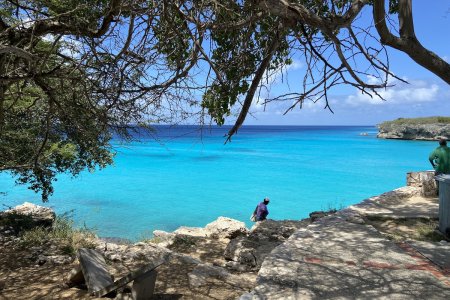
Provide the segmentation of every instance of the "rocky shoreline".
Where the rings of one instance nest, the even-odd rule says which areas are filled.
[[[163,257],[169,261],[159,268],[154,299],[235,299],[253,290],[258,283],[258,275],[262,265],[271,252],[286,242],[295,233],[303,230],[336,212],[317,212],[310,214],[311,218],[303,220],[285,220],[281,221],[269,220],[257,223],[249,230],[243,222],[222,217],[202,228],[182,227],[173,232],[155,231],[153,239],[132,244],[120,244],[94,237],[87,243],[106,258],[113,275],[119,278],[149,261]],[[75,255],[63,252],[59,240],[52,240],[42,245],[24,248],[21,244],[20,226],[15,228],[2,224],[0,228],[0,251],[2,255],[0,262],[0,294],[8,298],[33,299],[39,298],[78,299],[91,299],[84,286],[73,286],[67,277],[71,270],[77,263]],[[51,210],[34,206],[30,204],[25,204],[15,210],[0,215],[0,222],[8,215],[25,215],[28,220],[36,223],[21,223],[47,226],[55,217]],[[428,197],[436,194],[432,172],[416,172],[407,174],[407,190]],[[381,196],[364,200],[361,204],[371,206],[376,205],[378,199],[393,199],[399,195],[398,191],[394,193],[386,193]],[[358,214],[345,215],[347,219],[356,224],[365,223]],[[129,289],[125,288],[117,295],[116,299],[129,299]]]
[[[379,131],[377,135],[378,138],[391,139],[416,140],[423,140],[427,141],[438,140],[439,138],[443,138],[450,139],[450,124],[442,124],[438,123],[432,124],[407,124],[392,122],[385,122],[377,126]]]
[[[155,230],[153,239],[136,243],[116,243],[97,237],[91,237],[88,244],[102,254],[107,260],[116,279],[128,271],[135,269],[147,261],[152,261],[163,257],[169,262],[159,268],[155,299],[178,299],[174,295],[182,294],[184,299],[235,299],[253,288],[256,282],[256,276],[266,256],[276,247],[283,243],[296,231],[329,214],[325,212],[313,212],[310,218],[298,221],[292,220],[269,220],[257,223],[250,229],[246,228],[245,223],[225,217],[221,217],[204,227],[181,227],[173,232]],[[29,203],[25,203],[12,209],[0,213],[0,221],[7,219],[18,221],[19,225],[10,226],[2,222],[0,228],[0,250],[4,258],[0,262],[0,294],[8,295],[12,298],[17,297],[22,299],[23,295],[17,292],[16,279],[27,280],[22,272],[38,274],[53,272],[59,273],[53,284],[59,286],[56,292],[60,299],[89,298],[84,286],[73,286],[70,281],[70,269],[77,265],[76,255],[62,252],[61,241],[50,240],[41,245],[24,248],[22,231],[38,226],[51,226],[55,221],[55,213],[50,209]],[[31,285],[42,292],[41,296],[56,289],[34,281]],[[120,292],[121,297],[126,297],[128,291],[126,289]],[[21,289],[28,284],[21,283]],[[10,259],[16,262],[10,265]],[[34,296],[29,299],[39,298]]]

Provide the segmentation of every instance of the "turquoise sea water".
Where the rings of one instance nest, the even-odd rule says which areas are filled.
[[[124,145],[115,140],[114,145],[117,152],[115,165],[94,173],[86,172],[74,179],[62,174],[55,184],[55,192],[46,205],[53,207],[59,213],[71,211],[77,224],[97,228],[99,236],[135,239],[150,236],[152,231],[156,229],[171,231],[181,226],[203,226],[222,215],[244,221],[250,226],[249,216],[258,202],[270,196],[269,219],[300,219],[308,216],[311,211],[342,207],[359,202],[364,199],[405,185],[406,172],[429,169],[428,154],[436,145],[432,142],[389,140],[376,139],[376,127],[262,126],[247,126],[242,128],[229,144],[224,145],[226,128],[204,129],[201,134],[193,127],[189,126],[173,128],[160,126],[157,133],[158,140],[141,135],[141,142],[134,142]],[[7,174],[0,174],[0,204],[13,206],[27,201],[40,204],[40,197],[24,187],[14,185],[14,180]]]

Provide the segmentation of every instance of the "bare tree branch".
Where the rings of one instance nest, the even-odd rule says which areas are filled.
[[[401,36],[397,37],[392,34],[387,27],[385,19],[386,15],[385,10],[385,0],[375,0],[374,3],[373,12],[376,28],[381,38],[381,43],[385,44],[401,51],[409,55],[415,62],[434,73],[450,85],[450,64],[431,51],[422,46],[420,42],[415,37],[411,11],[411,0],[399,0],[399,17],[401,25]]]

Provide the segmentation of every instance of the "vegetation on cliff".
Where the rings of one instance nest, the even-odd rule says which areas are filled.
[[[391,121],[384,122],[378,125],[379,132],[377,137],[381,138],[392,139],[419,140],[437,140],[440,138],[450,138],[450,117],[434,116],[435,117],[415,118],[401,118]]]
[[[432,117],[410,118],[400,118],[390,121],[385,121],[378,125],[380,126],[393,125],[411,125],[432,124],[450,124],[450,117],[438,116],[434,116]]]

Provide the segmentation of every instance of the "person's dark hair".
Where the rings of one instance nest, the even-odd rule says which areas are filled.
[[[439,141],[439,144],[442,146],[446,146],[447,144],[447,140],[443,138],[442,137]]]
[[[263,202],[265,203],[263,204],[268,204],[270,200],[269,198],[264,198]]]

